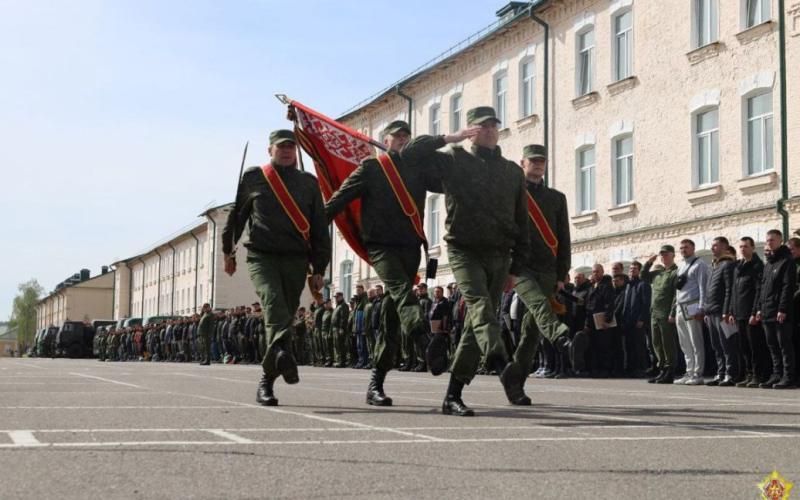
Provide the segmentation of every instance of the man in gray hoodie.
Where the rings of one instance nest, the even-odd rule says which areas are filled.
[[[705,314],[708,273],[708,265],[695,255],[695,243],[688,238],[680,242],[679,250],[684,260],[679,266],[676,282],[676,306],[674,316],[676,320],[679,342],[686,361],[686,374],[683,378],[676,380],[674,384],[703,385],[704,360],[705,356],[703,333],[703,318]]]

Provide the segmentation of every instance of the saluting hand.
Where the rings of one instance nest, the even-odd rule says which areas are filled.
[[[654,254],[649,258],[647,262],[650,264],[654,264],[658,257],[658,254]]]
[[[447,144],[463,142],[462,141],[469,138],[474,137],[478,134],[482,127],[479,125],[475,125],[461,130],[455,133],[447,135],[444,138]]]
[[[235,258],[229,254],[224,254],[224,270],[229,276],[233,276],[236,271],[236,262]]]

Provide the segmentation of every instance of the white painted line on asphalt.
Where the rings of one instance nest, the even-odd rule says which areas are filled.
[[[14,362],[15,367],[16,366],[22,366],[40,369],[43,370],[47,370],[47,368],[33,364],[26,363],[22,362]]]
[[[800,438],[800,434],[770,435],[764,436],[742,435],[707,435],[675,436],[633,436],[611,437],[592,436],[576,437],[534,437],[528,438],[522,437],[500,438],[459,438],[430,440],[426,439],[380,440],[314,440],[292,441],[252,441],[248,443],[240,443],[232,441],[136,441],[102,442],[48,443],[28,444],[0,444],[0,449],[7,448],[35,448],[58,447],[83,448],[104,447],[147,446],[214,446],[253,445],[315,445],[412,444],[451,444],[484,443],[571,442],[621,442],[644,441],[676,441],[703,440],[771,439],[793,439]]]
[[[149,406],[140,406],[135,406],[22,406],[0,407],[0,411],[5,410],[29,410],[33,409],[50,410],[60,409],[79,410],[113,410],[132,409],[136,410],[143,409],[153,409],[157,410],[168,409],[231,409],[230,406]],[[238,409],[247,409],[245,406]]]
[[[74,375],[82,377],[90,378],[99,380],[110,383],[142,389],[144,389],[144,387],[137,385],[104,378],[96,376],[78,373],[70,373],[70,375]]]
[[[402,431],[391,428],[375,426],[339,419],[335,419],[298,412],[289,411],[272,407],[265,407],[258,405],[247,405],[264,409],[271,412],[292,415],[332,423],[383,431],[413,437],[426,439],[432,441],[438,441],[436,437]],[[254,383],[236,379],[227,379],[219,377],[212,377],[181,373],[174,374],[207,379],[208,378],[238,382]],[[203,396],[188,394],[184,394],[187,396],[200,398],[240,405],[246,404],[238,402],[225,400]],[[365,393],[357,393],[362,395]]]
[[[244,444],[251,444],[255,443],[255,441],[248,439],[226,431],[221,429],[205,429],[205,431],[218,436],[222,437],[231,441],[235,443]]]
[[[43,446],[43,444],[35,438],[32,431],[26,431],[20,430],[18,431],[11,431],[7,433],[12,441],[14,445],[19,446],[32,447],[39,446]]]

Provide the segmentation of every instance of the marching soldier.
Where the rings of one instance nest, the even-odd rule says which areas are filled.
[[[522,334],[513,359],[522,366],[523,373],[528,374],[532,366],[540,334],[561,352],[568,352],[570,328],[559,320],[553,309],[554,295],[564,289],[564,282],[571,265],[571,243],[566,198],[564,194],[545,185],[544,177],[547,166],[546,148],[542,145],[535,144],[524,147],[521,165],[526,181],[526,202],[530,235],[531,257],[523,264],[516,281],[515,290],[527,308],[522,321]],[[521,391],[511,403],[517,405],[530,405],[532,400]],[[523,388],[527,376],[522,379]]]
[[[233,255],[235,243],[240,239],[246,225],[249,231],[244,245],[248,250],[247,269],[264,310],[266,337],[266,350],[262,362],[263,374],[257,392],[257,403],[268,406],[278,405],[278,401],[274,394],[274,381],[281,375],[288,384],[297,384],[299,379],[296,361],[291,353],[294,314],[298,308],[310,263],[312,276],[308,282],[315,293],[322,288],[324,271],[329,262],[331,243],[320,190],[315,177],[298,170],[296,164],[297,155],[295,134],[289,130],[278,130],[270,133],[269,152],[272,161],[262,168],[250,168],[242,175],[234,209],[230,214],[222,235],[225,270],[230,276],[236,272],[237,264]]]
[[[420,247],[425,241],[423,218],[426,191],[441,191],[441,186],[422,169],[409,167],[402,159],[399,153],[410,137],[410,127],[405,121],[391,122],[384,131],[387,153],[377,158],[366,159],[346,180],[326,205],[327,220],[331,221],[355,199],[361,199],[361,236],[375,270],[389,292],[384,298],[380,312],[380,326],[374,352],[373,368],[366,398],[367,405],[391,406],[393,400],[385,395],[383,386],[387,373],[392,369],[401,341],[401,327],[423,351],[434,357],[429,360],[430,370],[437,376],[446,369],[446,349],[436,346],[445,346],[444,340],[435,341],[431,350],[426,321],[412,288],[420,263]]]
[[[486,361],[487,368],[498,372],[508,400],[517,400],[522,395],[522,379],[526,376],[518,362],[511,361],[504,345],[497,316],[501,294],[511,291],[524,263],[528,260],[530,248],[525,179],[517,164],[503,157],[498,143],[498,119],[492,107],[476,107],[467,112],[468,129],[446,136],[420,136],[408,144],[400,154],[407,164],[420,167],[441,181],[445,195],[448,254],[450,263],[468,309],[466,324],[451,367],[451,379],[442,408],[444,415],[472,416],[475,412],[465,405],[461,397],[463,386],[471,382],[483,357]],[[470,150],[454,146],[443,152],[437,151],[449,144],[457,143],[469,138],[473,144]]]

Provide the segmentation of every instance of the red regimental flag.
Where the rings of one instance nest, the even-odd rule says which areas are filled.
[[[312,158],[320,185],[322,194],[325,201],[329,200],[340,187],[346,178],[357,168],[361,161],[373,155],[370,138],[335,121],[295,101],[291,101],[297,118],[295,130],[299,142],[304,151]],[[354,252],[363,260],[370,264],[366,249],[360,238],[360,200],[355,200],[341,213],[336,217],[335,222],[342,235]]]
[[[552,250],[554,256],[557,256],[558,246],[558,241],[552,229],[548,223],[539,205],[533,198],[531,194],[526,189],[528,213],[548,247]]]

